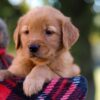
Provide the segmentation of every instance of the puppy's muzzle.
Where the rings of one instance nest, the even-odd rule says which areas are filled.
[[[50,48],[49,50],[48,46],[41,42],[42,43],[33,43],[29,44],[28,48],[29,50],[30,56],[32,57],[36,56],[34,57],[43,58],[47,58],[51,55]]]
[[[29,51],[32,53],[37,53],[40,47],[40,45],[38,44],[33,44],[29,46]]]

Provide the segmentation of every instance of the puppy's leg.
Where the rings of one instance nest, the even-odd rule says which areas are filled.
[[[6,70],[0,70],[0,81],[2,81],[6,79],[12,78],[14,76],[25,77],[26,76],[25,72],[22,71],[22,67],[20,71],[20,66],[16,66],[12,65],[11,67],[10,65],[10,68]]]
[[[38,66],[34,67],[27,77],[26,78],[23,84],[23,88],[24,92],[27,96],[30,96],[35,93],[39,92],[42,88],[44,83],[48,81],[49,81],[54,78],[58,78],[59,76],[54,73],[50,70],[48,66],[44,65],[45,66],[41,65],[43,66]]]
[[[61,50],[60,54],[53,62],[50,66],[51,69],[56,73],[62,77],[69,77],[67,78],[73,77],[79,75],[80,75],[80,67],[78,65],[74,64],[74,60],[72,56],[69,51],[64,51],[66,50],[62,51]]]
[[[7,70],[0,70],[0,81],[2,81],[9,78],[13,77],[13,74]]]
[[[72,64],[71,68],[72,76],[76,76],[80,75],[81,71],[79,66],[75,64]]]
[[[3,81],[5,79],[10,78],[14,76],[25,77],[31,70],[34,66],[33,62],[29,61],[31,60],[23,59],[16,59],[15,57],[14,61],[13,61],[11,66],[6,70],[0,70],[0,81]]]
[[[79,66],[75,64],[71,64],[71,65],[65,67],[63,71],[60,73],[62,77],[69,77],[67,78],[74,77],[80,75],[80,70]],[[65,73],[65,71],[66,71],[66,72]]]
[[[69,64],[71,65],[63,66],[64,67],[60,66],[57,70],[53,69],[52,68],[53,71],[62,77],[70,78],[76,76],[80,75],[80,69],[78,65],[74,64]]]

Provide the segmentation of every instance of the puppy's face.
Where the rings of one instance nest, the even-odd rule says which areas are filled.
[[[33,10],[29,12],[21,18],[20,19],[18,23],[18,25],[15,31],[14,36],[15,41],[16,49],[18,49],[22,50],[25,55],[29,57],[33,57],[44,58],[48,59],[54,57],[57,53],[57,52],[63,48],[68,49],[74,44],[78,37],[78,30],[71,24],[70,20],[57,10],[53,8],[49,7],[39,7],[41,8],[36,8]]]

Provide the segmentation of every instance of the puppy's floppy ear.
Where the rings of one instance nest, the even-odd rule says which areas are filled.
[[[18,21],[17,26],[14,32],[14,36],[15,48],[18,49],[20,48],[21,44],[20,36],[19,32],[20,28],[20,24],[22,19],[21,17]]]
[[[70,49],[73,44],[77,41],[79,36],[79,32],[77,28],[72,24],[69,17],[64,17],[62,25],[62,38],[63,44],[66,49]]]

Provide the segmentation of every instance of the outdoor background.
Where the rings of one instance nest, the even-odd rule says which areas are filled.
[[[71,17],[73,24],[77,26],[80,31],[80,37],[76,44],[75,44],[71,50],[72,53],[75,58],[75,62],[80,66],[81,70],[81,74],[85,76],[87,78],[88,82],[88,89],[87,100],[100,100],[100,0],[0,0],[0,16],[3,20],[4,19],[8,26],[9,34],[10,38],[10,42],[7,50],[10,54],[14,55],[15,52],[13,40],[13,33],[16,26],[16,24],[18,20],[18,18],[29,10],[32,9],[37,6],[41,6],[50,5],[55,7],[60,10],[67,16]]]

